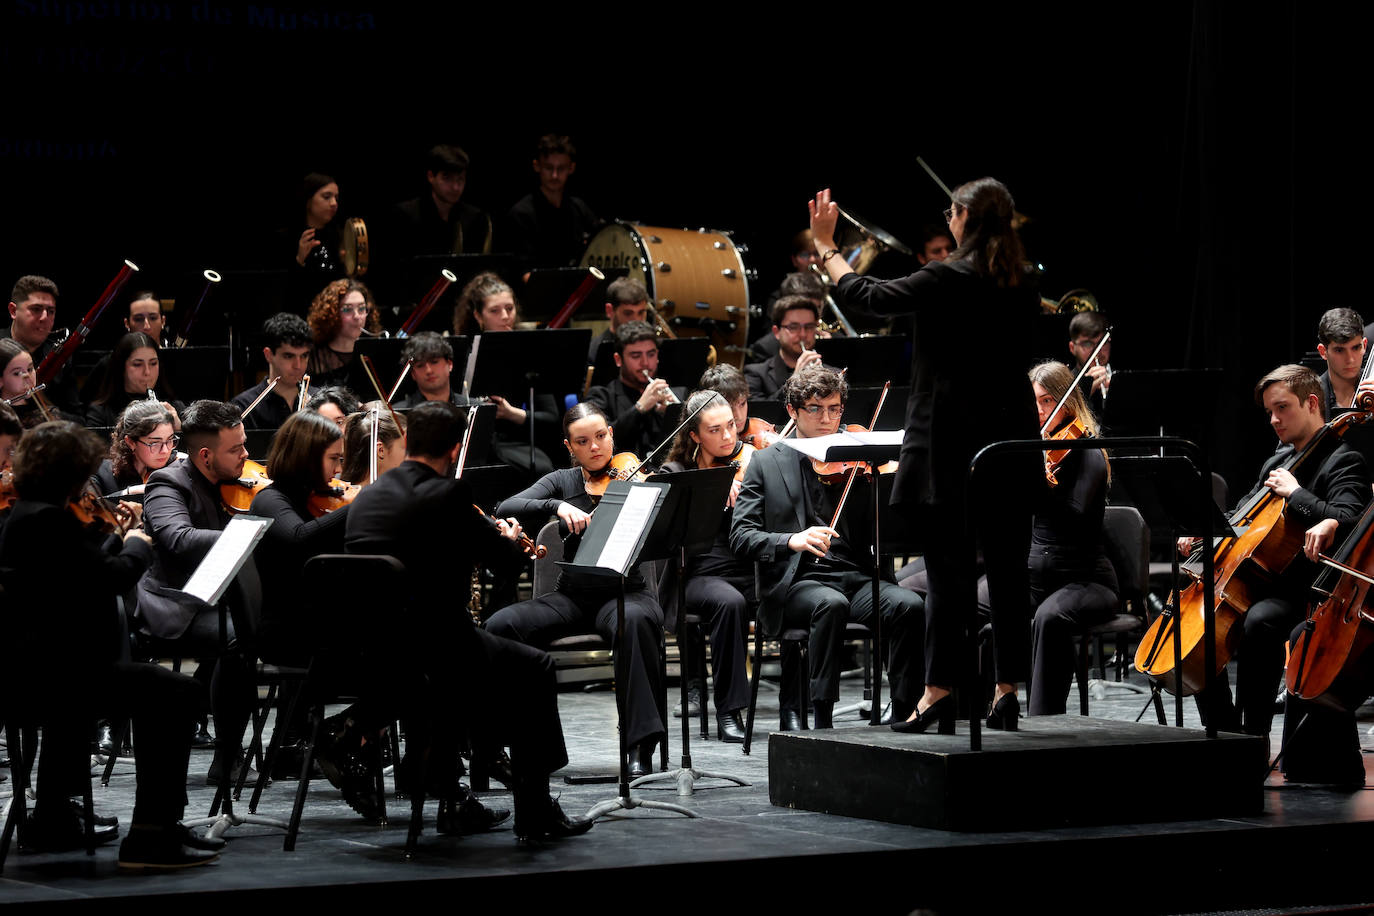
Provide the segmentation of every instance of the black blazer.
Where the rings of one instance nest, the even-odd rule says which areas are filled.
[[[759,618],[768,634],[775,635],[781,630],[784,597],[799,567],[801,553],[789,549],[787,543],[792,535],[810,526],[805,517],[805,492],[797,452],[783,446],[775,446],[755,452],[746,471],[734,509],[730,537],[730,547],[738,558],[761,561],[761,600]]]
[[[772,357],[761,362],[746,364],[742,370],[748,384],[750,398],[760,399],[777,397],[783,386],[791,375],[793,370],[789,369],[782,360],[781,356],[775,353]]]
[[[846,304],[858,311],[881,316],[911,316],[914,353],[900,465],[892,496],[892,504],[962,506],[969,462],[981,447],[998,440],[1039,438],[1033,393],[1027,373],[1034,359],[1032,344],[1035,319],[1040,308],[1038,291],[1032,281],[1007,289],[977,275],[966,262],[933,262],[904,278],[884,281],[852,273],[841,278],[837,288]],[[1032,492],[1043,473],[1040,460],[1033,453],[1010,459],[994,477],[1006,490]],[[977,350],[964,344],[976,340]]]
[[[139,583],[136,616],[144,630],[159,638],[174,639],[182,635],[201,606],[192,603],[188,595],[185,602],[166,592],[181,588],[217,540],[230,518],[223,508],[218,487],[212,484],[187,460],[180,460],[153,473],[148,480],[144,498],[144,528],[154,540],[154,562]]]

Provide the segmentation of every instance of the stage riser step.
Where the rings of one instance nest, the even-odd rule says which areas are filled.
[[[1226,734],[1209,741],[1202,731],[1073,716],[1022,718],[1020,732],[983,731],[983,750],[970,752],[967,722],[960,721],[957,736],[897,734],[886,728],[852,728],[771,734],[769,744],[770,802],[779,806],[944,830],[986,831],[1249,816],[1262,813],[1263,739]]]

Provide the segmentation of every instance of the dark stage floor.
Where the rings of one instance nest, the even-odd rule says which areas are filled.
[[[281,851],[282,831],[258,827],[234,827],[226,853],[213,866],[149,878],[117,874],[113,844],[90,860],[82,853],[48,856],[12,852],[0,881],[0,903],[99,903],[121,896],[195,895],[194,906],[295,898],[318,906],[386,899],[392,905],[449,898],[457,905],[495,901],[503,910],[523,902],[568,912],[616,907],[611,887],[632,884],[645,912],[714,912],[758,905],[804,913],[874,902],[876,912],[908,912],[923,906],[945,912],[984,912],[1015,908],[1053,911],[1192,912],[1260,907],[1339,906],[1374,899],[1365,886],[1367,851],[1374,848],[1374,794],[1292,786],[1273,776],[1264,793],[1264,814],[1252,818],[993,833],[955,833],[773,807],[768,801],[766,733],[750,758],[714,740],[692,743],[696,767],[738,775],[753,784],[744,788],[704,779],[691,798],[678,798],[673,786],[636,790],[641,797],[680,802],[701,816],[694,819],[643,809],[603,819],[588,835],[535,851],[516,848],[509,827],[457,840],[433,834],[433,804],[418,858],[404,860],[406,802],[391,801],[393,824],[385,829],[361,823],[326,782],[314,783],[296,852]],[[561,705],[574,772],[613,768],[616,745],[610,692],[564,692]],[[96,808],[127,820],[132,806],[133,764],[121,763],[109,788],[95,788]],[[1112,691],[1091,703],[1094,717],[1134,719],[1144,697]],[[563,807],[579,814],[615,792],[612,785],[561,786]],[[296,784],[280,782],[269,788],[259,813],[286,819]],[[204,812],[213,793],[198,784],[190,789],[188,816]],[[776,694],[764,690],[759,723],[776,724]],[[209,751],[193,755],[193,774],[204,776]],[[1305,862],[1324,862],[1315,877],[1292,855],[1299,850]],[[859,681],[845,681],[846,700],[857,699]],[[486,795],[488,804],[509,806],[508,794]],[[1148,785],[1120,785],[1116,792],[1149,792]],[[834,780],[865,779],[865,773],[834,773]],[[674,765],[680,750],[679,730],[670,740]],[[852,714],[841,721],[844,728],[864,728]],[[12,781],[0,785],[0,797],[8,803]],[[937,740],[967,743],[965,724],[957,737]],[[1100,798],[1105,810],[1115,805],[1109,792]],[[414,890],[423,898],[397,898]]]

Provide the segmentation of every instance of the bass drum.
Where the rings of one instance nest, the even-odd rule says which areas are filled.
[[[602,228],[591,240],[580,264],[585,267],[595,267],[605,272],[622,268],[628,269],[628,276],[644,283],[654,307],[678,337],[708,336],[720,359],[742,369],[748,337],[749,298],[747,277],[740,250],[725,232],[666,228],[619,222]]]

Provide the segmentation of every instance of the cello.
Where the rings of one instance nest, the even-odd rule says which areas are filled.
[[[1216,669],[1209,674],[1215,676],[1226,665],[1238,641],[1239,631],[1232,630],[1253,603],[1269,591],[1272,582],[1281,576],[1302,553],[1306,526],[1288,521],[1285,516],[1287,501],[1263,486],[1228,519],[1237,536],[1220,538],[1215,545],[1214,561]],[[1167,690],[1174,691],[1173,675],[1176,664],[1173,643],[1173,627],[1177,625],[1181,636],[1183,696],[1192,695],[1204,687],[1209,673],[1204,671],[1204,602],[1200,548],[1188,562],[1179,567],[1194,580],[1179,593],[1177,607],[1170,606],[1150,625],[1137,650],[1134,666],[1144,673],[1162,680]],[[1295,475],[1308,464],[1319,465],[1336,448],[1343,433],[1374,418],[1374,414],[1359,411],[1344,414],[1321,427],[1304,448],[1281,466]]]

